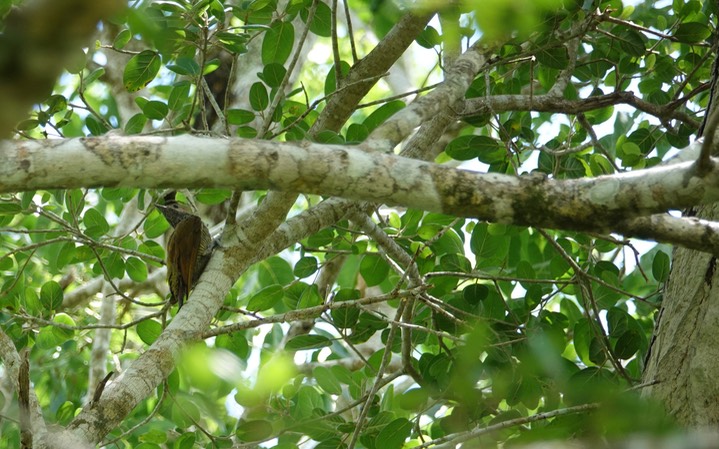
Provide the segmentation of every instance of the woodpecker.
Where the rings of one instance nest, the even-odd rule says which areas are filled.
[[[155,204],[158,209],[174,229],[168,241],[166,262],[167,268],[167,279],[171,294],[171,303],[178,302],[181,308],[207,265],[215,245],[207,227],[198,216],[184,210],[175,198],[175,191],[165,196],[165,205]]]

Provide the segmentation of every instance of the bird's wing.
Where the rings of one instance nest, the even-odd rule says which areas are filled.
[[[178,300],[181,307],[188,295],[193,283],[193,277],[197,268],[196,266],[202,238],[203,224],[200,218],[196,216],[189,216],[177,225],[168,245],[168,259],[175,263],[179,273],[180,279],[178,291]]]

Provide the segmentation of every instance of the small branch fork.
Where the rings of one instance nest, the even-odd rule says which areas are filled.
[[[711,113],[708,119],[706,127],[704,129],[705,133],[704,135],[699,158],[697,159],[696,166],[697,173],[700,177],[705,175],[711,171],[714,167],[714,163],[711,158],[712,154],[716,151],[715,134],[716,136],[717,127],[719,127],[719,108],[715,108]]]

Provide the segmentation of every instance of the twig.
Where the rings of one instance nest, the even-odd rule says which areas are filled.
[[[393,342],[397,332],[398,326],[392,326],[389,331],[383,355],[376,379],[367,395],[367,399],[361,409],[360,414],[356,422],[356,426],[348,445],[348,449],[354,449],[355,446],[364,427],[366,419],[374,399],[375,395],[379,389],[384,372],[391,359]],[[394,321],[399,321],[407,304],[407,300],[403,300],[398,307]]]
[[[710,113],[704,132],[703,140],[699,157],[696,162],[696,169],[698,176],[703,176],[712,170],[714,164],[711,158],[712,153],[715,145],[714,141],[717,128],[719,125],[719,106]]]
[[[347,33],[349,38],[352,56],[353,58],[353,63],[356,64],[359,59],[356,48],[356,44],[354,38],[353,28],[352,23],[348,1],[344,0],[344,5],[343,3],[345,13],[347,29]]]
[[[329,310],[336,310],[389,301],[393,299],[404,298],[415,295],[424,291],[427,287],[417,287],[417,288],[395,293],[382,295],[354,300],[335,302],[307,308],[269,316],[215,328],[202,334],[201,338],[208,338],[239,331],[258,327],[262,325],[268,324],[302,320],[318,316]]]
[[[435,449],[447,449],[456,447],[458,444],[489,433],[508,428],[565,415],[584,413],[599,408],[599,403],[591,403],[576,406],[533,415],[509,420],[495,424],[477,428],[457,434],[452,434],[426,442],[415,447],[415,449],[425,449],[435,445]]]
[[[335,87],[336,89],[340,87],[342,82],[341,57],[339,52],[339,48],[337,30],[337,0],[331,0],[331,21],[330,25],[331,39],[331,44],[333,57],[335,78]]]
[[[568,253],[555,240],[552,236],[542,229],[536,228],[537,230],[545,239],[562,257],[572,268],[576,276],[579,280],[580,291],[586,300],[585,308],[589,322],[593,324],[592,329],[596,330],[599,334],[598,336],[602,342],[608,357],[617,372],[631,384],[634,383],[621,364],[615,356],[613,352],[607,335],[602,325],[598,322],[600,315],[591,287],[590,277],[586,271],[580,267]],[[590,307],[594,314],[594,319],[589,312]]]
[[[200,77],[200,83],[202,88],[204,92],[220,122],[222,128],[226,133],[229,137],[229,132],[227,122],[224,114],[222,110],[216,100],[212,91],[207,83],[205,77]]]
[[[275,114],[275,111],[281,102],[285,97],[285,90],[300,57],[302,49],[306,41],[309,30],[317,9],[319,0],[314,0],[312,5],[309,10],[305,26],[299,39],[295,52],[282,81],[277,89],[271,105],[268,110],[268,113],[261,127],[261,130],[258,134],[259,138],[264,138],[267,133],[272,122],[272,118]]]

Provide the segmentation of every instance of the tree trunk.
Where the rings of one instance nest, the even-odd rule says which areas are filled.
[[[644,394],[652,397],[663,403],[667,412],[683,425],[695,427],[719,424],[719,383],[716,378],[719,365],[719,279],[717,275],[717,258],[713,255],[683,248],[676,248],[673,253],[672,270],[665,291],[642,381],[653,384],[645,389]],[[703,135],[708,118],[719,105],[718,94],[719,70],[715,60],[712,72],[712,87],[709,104],[699,135]],[[715,221],[719,218],[719,203],[684,212],[684,214]]]

